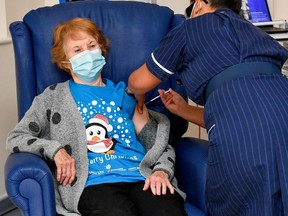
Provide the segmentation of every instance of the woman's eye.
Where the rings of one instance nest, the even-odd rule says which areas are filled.
[[[92,44],[91,43],[90,48],[97,48],[97,45],[96,44]]]

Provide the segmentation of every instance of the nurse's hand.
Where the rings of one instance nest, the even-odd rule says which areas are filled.
[[[155,171],[152,175],[145,180],[145,185],[144,183],[143,191],[147,191],[149,188],[149,186],[151,190],[154,195],[165,195],[167,191],[167,189],[169,189],[171,194],[174,194],[174,189],[170,182],[168,174],[163,171]]]
[[[65,149],[62,148],[55,154],[54,159],[57,169],[57,181],[64,186],[68,184],[70,184],[74,181],[76,173],[75,164],[75,160],[67,153]]]
[[[204,108],[188,104],[181,95],[174,91],[170,88],[170,92],[165,94],[165,90],[160,89],[158,90],[161,99],[166,108],[172,113],[179,116],[184,119],[192,123],[202,127],[205,128],[204,115]]]
[[[165,90],[161,89],[158,90],[158,92],[163,103],[168,110],[172,113],[177,114],[175,115],[180,115],[183,111],[186,106],[188,106],[188,104],[181,95],[176,92],[170,88],[170,92],[169,93],[165,93]]]

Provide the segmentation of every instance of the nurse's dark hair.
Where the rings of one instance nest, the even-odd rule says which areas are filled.
[[[242,4],[242,0],[208,0],[209,4],[210,2],[211,7],[218,8],[225,7],[229,8],[233,11],[238,14],[240,13]]]

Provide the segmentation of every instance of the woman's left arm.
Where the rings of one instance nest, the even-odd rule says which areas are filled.
[[[144,105],[143,109],[143,113],[141,115],[139,112],[137,108],[137,106],[135,106],[135,109],[134,114],[132,120],[134,124],[137,136],[143,128],[149,121],[150,119],[147,107]]]
[[[160,113],[150,110],[148,114],[149,119],[143,127],[142,127],[140,132],[137,136],[138,139],[146,149],[147,153],[140,165],[140,171],[142,170],[146,180],[143,188],[144,192],[150,188],[153,194],[158,195],[166,194],[168,188],[171,193],[174,193],[174,188],[169,181],[174,178],[174,171],[175,153],[173,147],[168,144],[170,127],[170,123],[168,118],[164,115]],[[137,108],[135,112],[137,113]],[[141,114],[137,114],[140,115],[141,120]]]
[[[162,155],[161,155],[153,169],[152,174],[145,181],[145,183],[143,189],[145,191],[149,189],[149,186],[154,195],[165,195],[167,192],[167,187],[171,194],[174,194],[174,188],[172,184],[171,183],[171,179],[173,179],[174,175],[175,153],[174,149],[171,145],[167,145],[167,146]]]

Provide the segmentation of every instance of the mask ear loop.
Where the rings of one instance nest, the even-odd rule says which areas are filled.
[[[61,61],[61,63],[66,64],[71,64],[71,62],[69,61]]]
[[[192,18],[195,8],[195,7],[197,3],[198,2],[195,2],[191,11],[190,19],[191,18]]]

